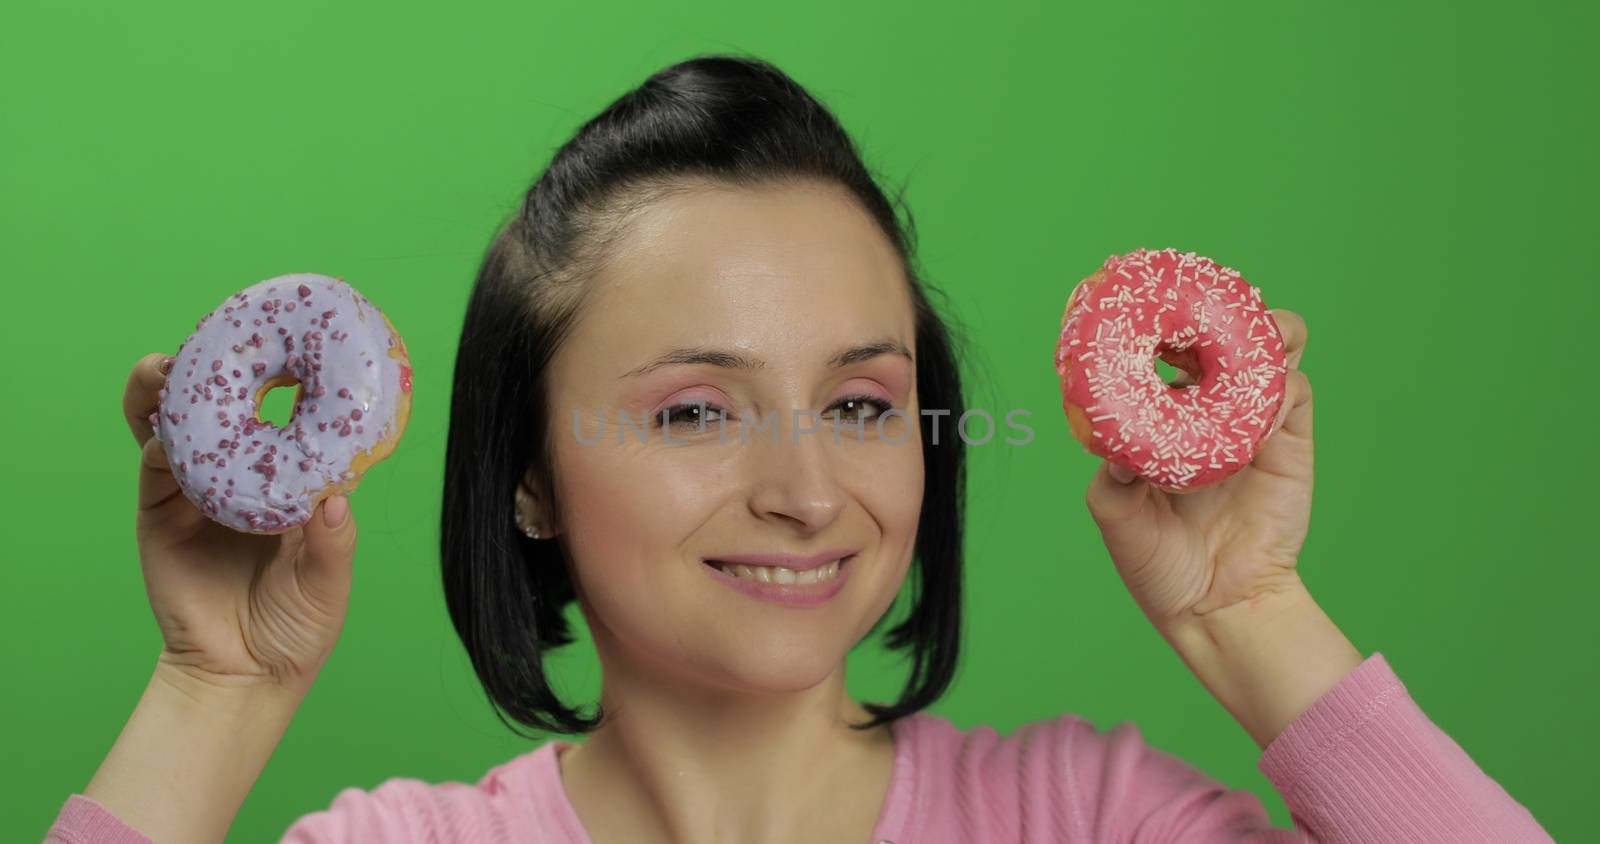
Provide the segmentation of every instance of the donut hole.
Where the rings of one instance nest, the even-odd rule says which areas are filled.
[[[292,420],[296,404],[300,394],[299,383],[291,379],[277,379],[267,384],[257,396],[257,419],[279,428],[286,428]]]
[[[1178,351],[1164,348],[1158,350],[1153,364],[1157,375],[1168,387],[1179,388],[1196,384],[1201,380],[1202,371],[1197,358],[1191,350]]]

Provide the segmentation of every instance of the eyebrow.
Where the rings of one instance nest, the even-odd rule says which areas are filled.
[[[681,347],[673,349],[622,375],[623,379],[640,376],[659,368],[671,365],[700,364],[740,370],[753,371],[765,368],[765,362],[738,352],[699,347]],[[872,342],[846,347],[832,356],[827,363],[830,368],[838,368],[884,355],[898,355],[914,363],[914,358],[903,343],[893,339],[881,339]]]

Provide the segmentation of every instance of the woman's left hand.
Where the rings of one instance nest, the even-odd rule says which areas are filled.
[[[1285,397],[1273,431],[1264,439],[1253,462],[1219,484],[1183,494],[1169,494],[1103,460],[1087,490],[1087,504],[1121,577],[1150,621],[1164,633],[1226,607],[1258,603],[1261,599],[1302,588],[1295,565],[1309,526],[1313,481],[1312,399],[1309,379],[1297,368],[1308,336],[1305,321],[1291,310],[1269,309],[1284,338],[1287,372]]]

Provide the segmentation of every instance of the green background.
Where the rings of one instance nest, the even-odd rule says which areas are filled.
[[[1279,826],[1289,815],[1255,765],[1259,751],[1145,622],[1113,570],[1082,500],[1095,461],[1068,437],[1051,365],[1055,331],[1069,287],[1113,252],[1176,245],[1239,268],[1270,303],[1304,315],[1311,339],[1302,363],[1316,389],[1318,476],[1314,520],[1301,565],[1313,592],[1362,652],[1383,651],[1427,713],[1558,838],[1575,837],[1589,812],[1595,751],[1594,387],[1583,355],[1596,313],[1595,12],[1575,4],[1349,3],[1005,3],[986,7],[808,3],[769,13],[751,3],[601,4],[11,3],[0,12],[0,254],[7,391],[0,613],[4,666],[0,838],[33,841],[95,770],[137,701],[159,649],[131,534],[136,454],[118,410],[126,370],[143,352],[176,350],[197,319],[235,290],[272,275],[306,270],[343,276],[380,304],[404,334],[416,365],[416,407],[405,441],[353,497],[363,533],[349,620],[339,646],[237,819],[232,840],[266,841],[349,785],[371,788],[390,776],[467,781],[530,747],[492,718],[448,623],[437,574],[437,522],[453,351],[480,251],[555,149],[584,120],[658,68],[702,51],[744,51],[774,61],[831,106],[891,183],[908,179],[926,267],[973,336],[972,403],[1033,410],[1033,444],[973,448],[966,645],[957,684],[935,709],[962,726],[1014,727],[1073,710],[1103,727],[1132,719],[1150,742],[1263,799]],[[852,691],[888,698],[905,674],[872,643],[851,657]],[[557,660],[563,691],[587,702],[599,688],[588,639]]]

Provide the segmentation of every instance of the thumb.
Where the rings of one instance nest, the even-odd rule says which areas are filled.
[[[1141,546],[1148,543],[1156,535],[1154,510],[1148,506],[1150,484],[1122,467],[1103,460],[1092,479],[1086,493],[1086,503],[1114,560],[1141,558]],[[1127,481],[1119,480],[1119,476],[1128,477]]]
[[[308,584],[322,594],[343,598],[348,596],[352,574],[352,565],[358,530],[346,495],[336,494],[324,498],[303,527],[304,547],[301,571]]]

